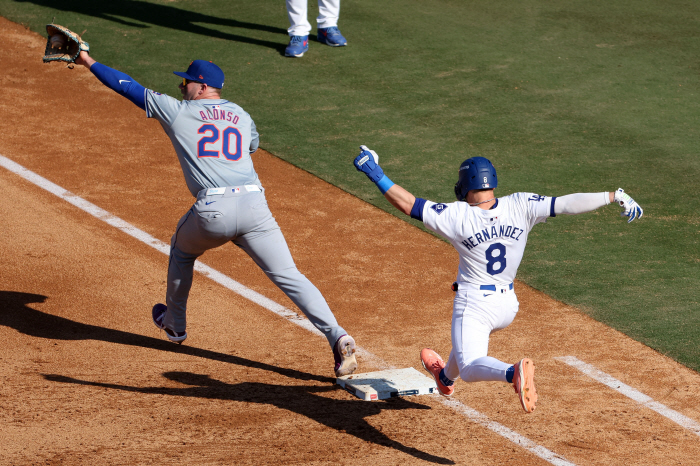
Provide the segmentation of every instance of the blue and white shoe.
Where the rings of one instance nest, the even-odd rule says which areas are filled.
[[[337,27],[330,27],[328,28],[318,28],[317,35],[318,41],[324,44],[334,47],[347,46],[347,41],[341,33]]]
[[[170,341],[180,344],[187,338],[186,332],[176,332],[165,326],[163,322],[164,320],[165,314],[167,311],[167,306],[163,304],[159,303],[153,307],[152,312],[152,316],[154,324],[160,329],[165,331],[167,336]]]
[[[304,36],[292,36],[288,45],[285,50],[285,56],[292,57],[302,57],[307,50],[308,52],[308,35]]]

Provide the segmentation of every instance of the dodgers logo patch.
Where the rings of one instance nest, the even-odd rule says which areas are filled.
[[[442,213],[446,210],[448,206],[445,204],[441,203],[439,204],[435,204],[431,206],[431,210],[432,208],[438,215]]]

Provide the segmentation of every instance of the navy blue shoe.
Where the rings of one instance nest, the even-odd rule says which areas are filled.
[[[318,41],[324,44],[334,47],[347,46],[347,41],[341,33],[337,27],[330,27],[328,28],[318,28],[317,35]]]
[[[167,311],[167,306],[163,304],[159,303],[153,307],[152,312],[152,316],[154,324],[160,329],[165,331],[167,336],[170,341],[180,344],[187,338],[186,332],[176,332],[172,330],[165,326],[163,322],[165,315]]]
[[[285,50],[285,56],[292,57],[302,57],[307,50],[308,52],[308,35],[304,36],[292,36],[288,45]]]

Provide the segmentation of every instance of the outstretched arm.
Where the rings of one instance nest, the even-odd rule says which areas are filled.
[[[384,173],[378,162],[378,155],[372,150],[363,145],[361,147],[361,153],[354,159],[354,164],[358,171],[365,173],[370,180],[374,182],[385,197],[393,206],[407,215],[411,215],[411,211],[416,201],[415,196],[400,186],[393,183]]]
[[[628,217],[628,223],[638,218],[642,218],[643,210],[630,196],[626,194],[622,188],[614,192],[590,193],[582,193],[572,194],[556,198],[554,208],[555,214],[578,214],[592,211],[605,205],[615,202],[619,204],[625,210],[620,215]]]
[[[394,184],[384,195],[387,200],[395,207],[407,215],[411,215],[411,212],[416,200],[415,196],[399,185]]]
[[[86,67],[105,85],[128,99],[140,108],[146,110],[145,101],[145,88],[126,74],[97,62],[85,51],[81,52],[75,63]]]
[[[572,215],[589,212],[611,203],[614,199],[613,197],[614,193],[603,192],[597,193],[578,193],[557,197],[554,204],[554,210],[555,214],[567,214]]]

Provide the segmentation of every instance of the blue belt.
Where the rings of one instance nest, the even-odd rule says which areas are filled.
[[[480,288],[480,290],[484,290],[497,291],[497,289],[495,285],[481,285]],[[510,283],[508,286],[511,291],[513,288],[513,283]]]

